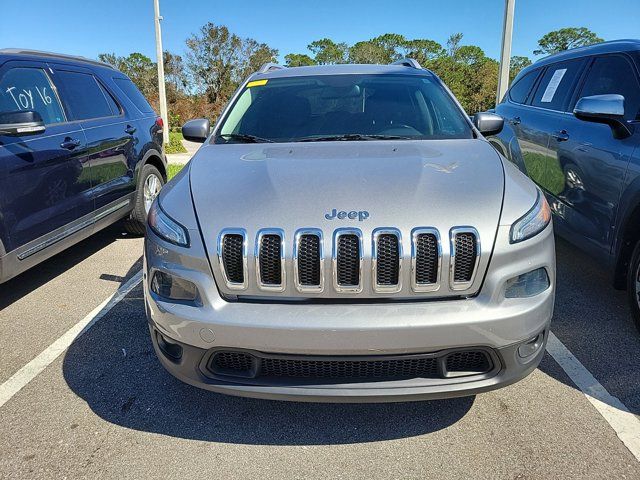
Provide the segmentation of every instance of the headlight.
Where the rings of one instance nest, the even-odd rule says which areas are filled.
[[[148,216],[148,223],[150,227],[158,236],[167,241],[176,245],[185,247],[189,247],[189,237],[186,229],[179,224],[166,214],[162,209],[159,202],[159,198],[155,200],[150,209]]]
[[[551,220],[551,213],[550,208],[543,194],[538,189],[538,195],[535,203],[531,210],[513,224],[510,231],[510,243],[517,243],[523,241],[532,237],[544,230]]]

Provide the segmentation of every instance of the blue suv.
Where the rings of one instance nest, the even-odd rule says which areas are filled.
[[[640,40],[620,40],[571,50],[548,57],[523,70],[517,77],[496,111],[505,121],[504,129],[489,141],[541,187],[546,194],[553,212],[556,232],[592,255],[610,269],[615,287],[628,290],[631,307],[636,325],[640,325]]]
[[[162,147],[162,123],[144,97],[128,77],[108,65],[78,57],[22,50],[0,50],[0,283],[7,280],[116,221],[124,218],[126,228],[132,233],[143,234],[150,205],[166,180],[166,161]]]

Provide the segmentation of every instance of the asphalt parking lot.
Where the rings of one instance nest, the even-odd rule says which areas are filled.
[[[446,401],[369,405],[303,404],[234,398],[203,391],[179,382],[164,371],[153,353],[144,315],[141,286],[135,277],[141,267],[142,239],[125,236],[117,224],[0,287],[0,341],[2,345],[0,383],[4,386],[23,373],[32,379],[0,401],[0,478],[175,478],[183,476],[222,478],[487,478],[640,478],[640,463],[607,420],[553,358],[547,353],[539,369],[519,384],[479,396]],[[552,331],[610,395],[620,400],[633,415],[627,416],[627,439],[639,438],[636,424],[640,414],[640,337],[630,320],[625,294],[612,289],[605,274],[587,257],[559,239],[557,243],[559,284]],[[66,349],[34,374],[34,359],[81,320],[94,317],[98,307],[124,285],[133,288]],[[619,403],[602,406],[616,418]]]

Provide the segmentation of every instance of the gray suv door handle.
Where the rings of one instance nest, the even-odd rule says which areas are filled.
[[[69,150],[73,150],[81,144],[80,140],[71,138],[70,137],[66,137],[62,143],[60,145],[61,148]]]
[[[559,142],[565,141],[569,140],[569,135],[567,131],[563,129],[563,130],[558,131],[553,133],[552,136],[554,138]]]

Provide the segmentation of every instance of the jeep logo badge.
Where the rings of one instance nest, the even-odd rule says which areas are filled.
[[[325,218],[328,220],[340,219],[341,220],[347,218],[351,220],[358,219],[360,222],[368,219],[370,215],[368,211],[338,211],[334,207],[330,213],[325,213]]]

